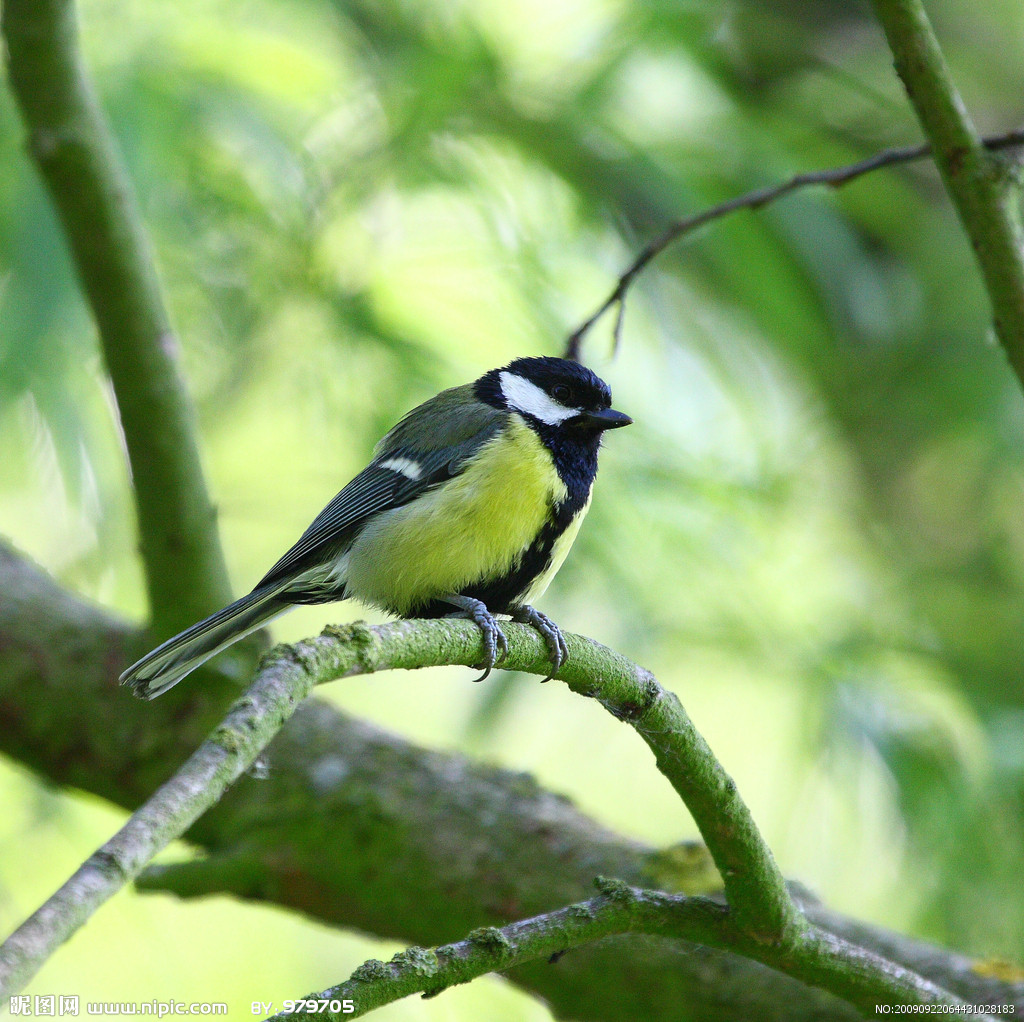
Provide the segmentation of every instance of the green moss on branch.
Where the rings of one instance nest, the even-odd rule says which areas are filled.
[[[683,897],[634,888],[620,881],[598,878],[599,897],[500,928],[488,927],[472,932],[462,941],[432,949],[410,948],[394,956],[389,963],[372,960],[363,964],[342,984],[298,999],[328,1004],[318,1017],[335,1022],[358,1017],[417,992],[429,997],[493,971],[502,972],[530,961],[545,960],[553,965],[566,952],[614,935],[633,934],[674,938],[744,954],[839,995],[870,1017],[878,1005],[940,1005],[963,1008],[964,1002],[912,972],[826,932],[809,929],[797,946],[787,949],[764,946],[737,929],[731,913],[724,905],[703,897]],[[267,1022],[286,1022],[295,1015],[281,1012]]]

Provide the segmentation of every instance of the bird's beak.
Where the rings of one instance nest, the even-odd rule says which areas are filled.
[[[634,421],[627,415],[611,408],[593,412],[589,411],[583,412],[568,423],[578,428],[595,431],[603,431],[609,429],[622,427],[630,424]]]

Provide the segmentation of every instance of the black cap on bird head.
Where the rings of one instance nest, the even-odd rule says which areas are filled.
[[[542,426],[576,428],[595,432],[630,424],[633,420],[611,408],[611,392],[609,386],[592,371],[578,362],[547,356],[519,358],[504,367],[492,370],[475,382],[474,389],[477,397],[493,406],[514,411]]]

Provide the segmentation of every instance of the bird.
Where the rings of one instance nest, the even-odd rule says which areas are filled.
[[[554,677],[569,655],[559,626],[533,607],[563,563],[589,507],[603,432],[631,424],[631,417],[612,408],[610,386],[579,362],[548,356],[521,357],[465,385],[444,390],[406,414],[377,444],[371,462],[326,505],[296,542],[247,595],[162,643],[126,670],[119,680],[141,698],[156,698],[215,655],[295,605],[328,603],[352,598],[401,618],[465,617],[475,622],[482,632],[484,679],[509,650],[495,614],[533,626],[545,639]]]

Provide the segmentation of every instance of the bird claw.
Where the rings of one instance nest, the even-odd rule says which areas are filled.
[[[546,615],[527,605],[523,605],[513,609],[511,613],[512,620],[531,626],[541,634],[547,645],[553,669],[541,683],[549,682],[568,659],[569,653],[567,642],[560,628]]]
[[[482,601],[467,596],[447,597],[448,602],[460,608],[453,616],[471,619],[481,629],[484,651],[484,660],[476,667],[484,669],[483,675],[474,679],[474,683],[482,682],[488,677],[494,667],[506,658],[509,652],[507,640],[496,620]],[[508,609],[512,620],[532,627],[541,634],[547,645],[552,667],[551,671],[542,683],[551,680],[569,658],[569,652],[567,642],[560,628],[546,615],[527,605],[521,605]]]
[[[484,608],[482,614],[472,616],[472,620],[479,626],[483,634],[485,657],[484,661],[475,666],[484,668],[483,674],[473,679],[473,683],[480,683],[486,679],[497,664],[504,660],[508,653],[508,646],[506,637],[496,622],[495,618]]]
[[[459,612],[450,616],[469,618],[481,629],[484,649],[484,659],[476,668],[484,667],[484,672],[480,677],[473,679],[474,683],[482,682],[488,677],[494,667],[508,656],[508,644],[505,636],[494,617],[483,602],[469,597],[460,597],[457,602],[454,598],[449,601],[462,608]]]

